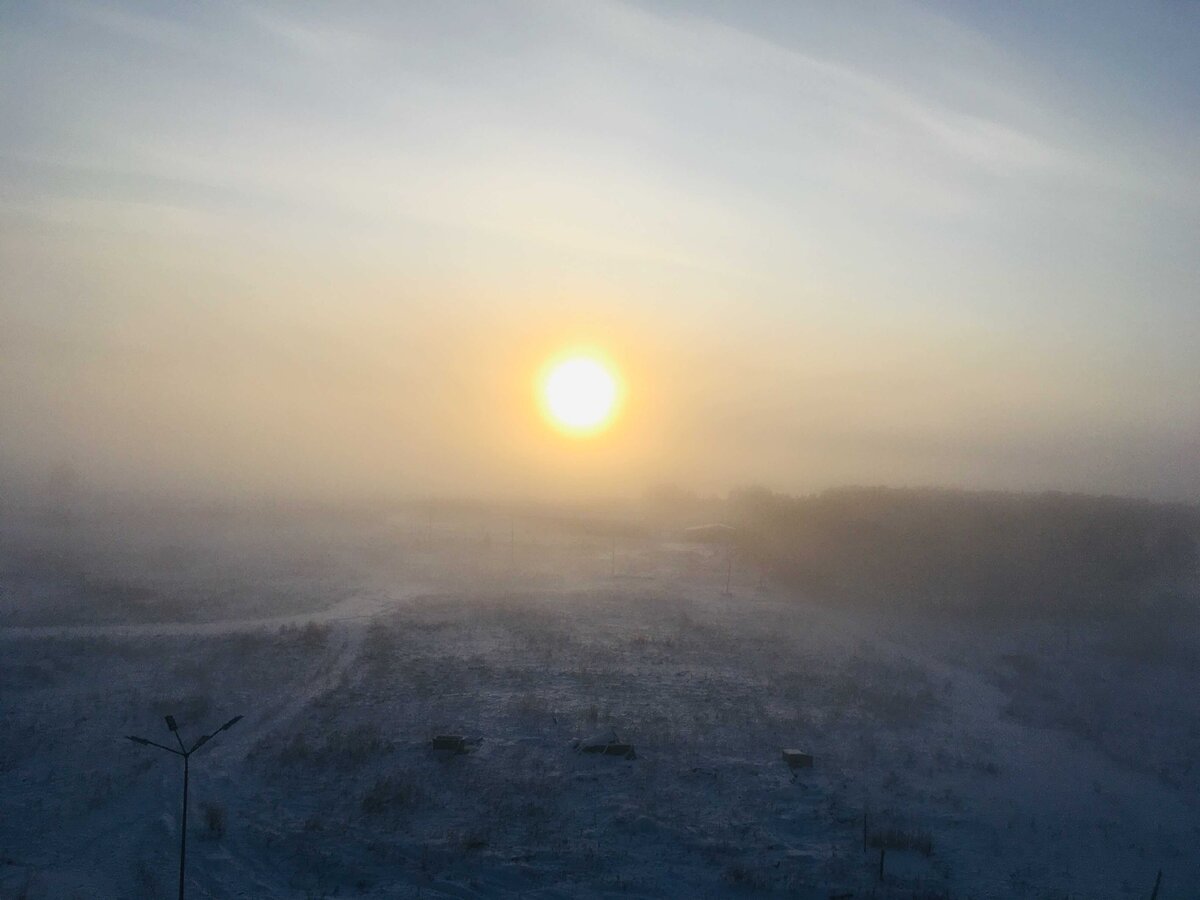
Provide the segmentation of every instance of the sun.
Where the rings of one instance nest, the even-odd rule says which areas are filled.
[[[540,381],[540,393],[543,409],[549,421],[560,430],[572,436],[589,436],[601,432],[613,421],[618,405],[620,390],[619,381],[612,367],[597,356],[589,353],[577,353],[560,358],[548,364]]]

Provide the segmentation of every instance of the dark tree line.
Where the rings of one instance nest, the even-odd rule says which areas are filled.
[[[729,515],[739,527],[740,552],[788,583],[833,597],[930,607],[1063,612],[1116,612],[1133,604],[1157,602],[1190,593],[1197,573],[1200,508],[1135,500],[1054,493],[1020,494],[922,489],[849,488],[794,499],[754,488],[733,493],[729,500]]]

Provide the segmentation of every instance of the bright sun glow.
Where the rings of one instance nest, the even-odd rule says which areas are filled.
[[[612,370],[604,363],[591,355],[573,355],[550,365],[542,381],[541,390],[545,411],[552,422],[562,430],[575,435],[589,435],[599,432],[610,423],[615,413],[618,399],[618,381]]]

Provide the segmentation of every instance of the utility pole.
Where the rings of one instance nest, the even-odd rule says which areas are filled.
[[[230,728],[244,717],[240,715],[236,716],[215,731],[201,736],[190,749],[186,748],[180,736],[177,723],[173,716],[167,715],[165,719],[168,728],[174,735],[179,746],[178,750],[168,746],[140,737],[130,735],[126,738],[137,744],[156,747],[183,758],[184,768],[180,845],[179,888],[179,900],[185,900],[185,880],[189,769],[189,756],[218,734]]]

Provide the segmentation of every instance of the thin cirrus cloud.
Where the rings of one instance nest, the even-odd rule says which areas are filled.
[[[167,422],[178,443],[225,425],[222,468],[254,481],[252,422],[266,418],[293,449],[293,475],[342,466],[346,479],[392,483],[419,464],[386,423],[425,416],[425,464],[456,458],[476,488],[548,458],[528,440],[506,437],[505,461],[474,459],[468,447],[506,430],[482,387],[488,365],[508,368],[588,328],[624,347],[658,413],[623,458],[642,479],[684,468],[696,482],[718,487],[753,476],[791,489],[842,480],[938,481],[949,469],[980,485],[1017,487],[1063,480],[1065,487],[1173,494],[1194,474],[1177,449],[1200,425],[1187,385],[1199,374],[1190,349],[1200,337],[1199,276],[1188,252],[1200,221],[1195,128],[1163,111],[1187,111],[1187,60],[1166,55],[1145,79],[1079,44],[1048,51],[1052,12],[1016,9],[1002,27],[973,6],[879,3],[870,15],[842,6],[529,1],[494,4],[211,4],[153,8],[113,2],[5,10],[0,167],[6,378],[45,400],[37,412],[8,400],[7,447],[24,460],[56,455],[63,440],[109,415],[107,477],[120,480],[120,459],[147,421]],[[289,432],[289,421],[315,423],[332,403],[344,433],[378,445],[378,453],[345,453]],[[402,385],[424,373],[436,390],[420,405]],[[167,369],[178,396],[138,387]],[[391,363],[386,341],[402,341],[412,366]],[[459,411],[439,419],[437,393]],[[395,399],[370,399],[380,383]],[[150,376],[130,377],[130,359]]]

